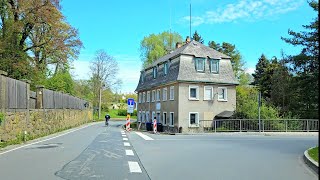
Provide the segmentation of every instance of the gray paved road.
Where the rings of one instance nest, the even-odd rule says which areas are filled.
[[[109,179],[122,180],[126,179],[141,180],[145,179],[160,180],[171,180],[175,179],[192,180],[220,179],[225,180],[233,179],[256,180],[284,179],[301,180],[318,179],[318,176],[307,167],[302,160],[302,154],[306,148],[317,145],[318,137],[272,136],[242,135],[156,135],[143,133],[155,139],[148,142],[134,132],[122,134],[119,125],[125,123],[124,122],[111,122],[109,127],[104,127],[103,123],[96,123],[90,126],[56,138],[27,146],[7,153],[0,152],[0,178],[5,180],[26,179],[26,180],[77,179]],[[132,150],[133,156],[129,156],[125,150]],[[129,165],[128,161],[136,163],[139,167]],[[131,146],[123,146],[125,141]]]
[[[105,127],[102,122],[68,134],[63,136],[39,143],[24,147],[23,148],[0,155],[0,180],[37,180],[66,179],[72,180],[75,179],[113,179],[117,180],[134,179],[150,179],[141,165],[141,173],[130,172],[128,161],[136,162],[141,164],[137,156],[127,156],[125,150],[133,147],[124,147],[123,139],[119,125],[125,122],[111,122],[109,127]]]
[[[152,180],[158,180],[162,179],[171,180],[175,179],[192,180],[199,179],[203,180],[210,179],[232,180],[236,179],[251,180],[307,180],[318,179],[318,176],[305,165],[302,159],[303,152],[308,148],[318,144],[318,137],[271,136],[223,135],[156,135],[143,133],[155,139],[152,141],[147,141],[143,139],[135,133],[130,133],[129,137],[141,161]]]

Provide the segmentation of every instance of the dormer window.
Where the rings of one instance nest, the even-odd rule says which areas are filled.
[[[195,61],[195,65],[197,73],[198,72],[204,72],[205,70],[205,58],[196,58]]]
[[[164,75],[167,75],[168,71],[168,62],[165,62],[164,65]]]
[[[145,72],[143,70],[141,73],[141,82],[144,83],[145,77]]]
[[[157,67],[153,67],[153,78],[155,79],[157,76]]]
[[[210,61],[210,72],[213,73],[218,74],[219,72],[219,60],[215,59],[210,59],[209,63]]]

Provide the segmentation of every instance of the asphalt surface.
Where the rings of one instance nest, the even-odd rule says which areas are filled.
[[[123,180],[130,179],[137,180],[150,179],[140,164],[141,173],[131,172],[127,161],[140,163],[137,156],[127,156],[125,150],[133,147],[125,148],[121,131],[120,126],[124,122],[111,122],[109,127],[105,127],[103,123],[94,124],[90,126],[56,138],[46,141],[28,146],[6,153],[0,155],[0,179],[5,180],[45,180],[66,179],[71,180],[94,179],[106,179]]]
[[[154,139],[153,141],[146,141],[132,132],[129,136],[134,148],[138,154],[140,159],[151,179],[155,180],[162,179],[170,180],[177,179],[192,180],[196,179],[207,180],[217,179],[226,180],[240,179],[247,180],[271,180],[269,179],[278,180],[307,180],[318,179],[318,175],[313,172],[303,161],[303,151],[318,144],[318,136],[272,136],[250,135],[221,135],[217,134],[203,135],[156,135],[148,133],[143,133]]]
[[[116,121],[105,127],[103,122],[91,124],[87,127],[85,126],[78,130],[74,129],[68,135],[64,132],[40,139],[39,143],[30,144],[17,149],[7,148],[12,151],[0,151],[0,179],[7,180],[23,179],[27,180],[76,179],[89,179],[142,180],[147,179],[158,180],[162,179],[169,180],[173,179],[194,180],[218,179],[227,180],[232,179],[257,180],[284,179],[301,180],[318,179],[318,175],[313,172],[303,161],[302,157],[305,150],[318,144],[318,136],[284,136],[278,135],[274,136],[231,134],[175,135],[155,135],[146,132],[142,133],[155,140],[146,140],[134,132],[123,133],[120,126],[126,121]],[[131,151],[131,155],[127,155],[127,151]],[[130,146],[125,146],[126,142]]]

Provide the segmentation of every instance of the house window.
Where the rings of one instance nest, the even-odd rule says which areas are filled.
[[[142,101],[142,93],[139,93],[139,101],[137,102],[141,103]]]
[[[197,127],[199,124],[199,113],[197,112],[190,112],[189,115],[189,125],[190,127],[195,126]]]
[[[167,75],[168,71],[168,62],[165,62],[164,65],[164,75]]]
[[[213,96],[213,88],[210,86],[204,86],[204,100],[212,100]]]
[[[146,114],[146,120],[145,118],[146,122],[150,122],[149,113],[149,111],[147,111]]]
[[[170,116],[169,123],[170,126],[174,126],[174,112],[170,112]]]
[[[174,86],[171,86],[170,89],[170,100],[174,100]]]
[[[142,85],[144,83],[145,75],[144,76],[145,72],[143,70],[141,73],[141,79]]]
[[[199,86],[189,86],[189,99],[192,100],[199,100]]]
[[[166,101],[167,99],[167,88],[163,88],[163,101]]]
[[[157,101],[160,101],[160,91],[162,90],[158,89],[157,92]]]
[[[218,87],[218,101],[227,101],[227,88],[225,87]]]
[[[210,71],[211,73],[215,73],[218,74],[219,72],[219,60],[214,59],[210,59]]]
[[[145,95],[146,95],[144,91],[143,94],[142,103],[146,102],[145,101]]]
[[[145,111],[142,111],[142,118],[141,122],[145,122]]]
[[[205,70],[205,58],[196,58],[195,61],[196,71],[199,72],[204,72]]]
[[[150,102],[150,91],[147,91],[147,102]]]
[[[163,112],[163,125],[166,125],[167,123],[167,113],[165,112]]]
[[[155,79],[157,76],[157,67],[153,67],[153,78]]]
[[[155,90],[152,90],[152,102],[155,102]]]

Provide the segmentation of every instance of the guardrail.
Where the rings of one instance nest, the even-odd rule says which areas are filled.
[[[224,132],[315,132],[319,131],[319,119],[261,119],[259,124],[259,119],[217,119],[215,120],[199,120],[199,127],[205,131]]]

